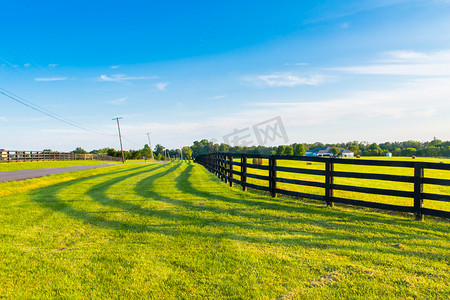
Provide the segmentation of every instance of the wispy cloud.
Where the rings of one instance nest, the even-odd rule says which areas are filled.
[[[165,91],[167,86],[168,86],[169,83],[165,82],[160,82],[156,84],[155,85],[155,86],[158,90],[163,91]]]
[[[110,67],[112,69],[116,69],[120,68],[120,65],[114,65]]]
[[[284,63],[284,65],[289,66],[305,66],[310,64],[303,62],[297,62],[295,63]]]
[[[325,82],[324,76],[319,75],[315,75],[301,76],[295,73],[287,72],[289,73],[276,73],[268,75],[262,75],[251,77],[244,77],[243,80],[252,84],[258,87],[272,87],[270,88],[279,87],[292,87],[300,85],[319,85]]]
[[[216,95],[218,96],[214,96],[207,98],[210,100],[217,100],[222,99],[228,97],[228,95]]]
[[[34,80],[38,82],[42,82],[55,81],[63,81],[69,79],[66,77],[49,77],[47,78],[35,78]]]
[[[129,98],[127,97],[121,97],[123,98],[119,98],[114,100],[109,101],[110,104],[117,105],[124,105],[126,101]]]
[[[137,80],[145,80],[159,78],[156,76],[136,76],[138,77],[129,76],[122,74],[116,74],[109,76],[105,75],[101,75],[99,78],[100,81],[115,82],[127,82]]]
[[[51,68],[53,68],[59,65],[57,64],[49,64],[47,65]]]
[[[26,63],[25,62],[24,67],[30,67],[32,65],[30,63]]]
[[[357,74],[380,75],[398,75],[421,76],[450,76],[450,50],[433,52],[428,53],[406,50],[401,50],[399,51],[391,51],[381,54],[384,58],[371,64],[338,68],[331,68],[334,70]]]
[[[7,121],[7,118],[5,117],[0,116],[0,121],[5,122]]]
[[[253,103],[251,111],[254,116],[276,114],[282,115],[292,125],[322,125],[345,120],[366,120],[384,118],[393,120],[400,119],[415,120],[413,116],[419,116],[423,118],[430,118],[434,116],[450,109],[450,104],[447,99],[450,97],[450,90],[446,87],[450,85],[450,77],[443,78],[421,79],[411,81],[402,85],[395,89],[385,90],[376,90],[360,91],[346,97],[327,99],[320,101],[285,102]],[[303,118],[297,118],[300,114]]]
[[[437,51],[428,53],[424,52],[420,52],[411,50],[398,50],[396,51],[388,51],[382,54],[387,57],[386,62],[404,62],[419,63],[436,62],[434,63],[443,62],[450,62],[450,50]]]

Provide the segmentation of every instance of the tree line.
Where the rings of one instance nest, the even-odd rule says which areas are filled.
[[[153,150],[153,158],[156,160],[167,160],[181,157],[181,149],[169,149],[158,143]],[[131,149],[126,151],[124,149],[124,156],[126,160],[141,159],[152,159],[152,152],[148,144],[145,144],[142,149],[134,150]],[[80,147],[78,147],[71,152],[78,154],[97,154],[110,156],[117,157],[122,157],[122,154],[120,150],[116,150],[113,148],[105,148],[93,150],[89,152]],[[191,159],[193,155],[189,155],[187,158]],[[184,148],[189,148],[184,146],[183,152],[185,152]],[[185,153],[189,154],[190,150]],[[51,151],[50,149],[46,151]]]
[[[432,141],[422,142],[411,140],[400,142],[395,142],[373,143],[355,141],[343,143],[326,144],[319,142],[309,144],[307,143],[294,143],[289,145],[271,146],[230,146],[226,144],[216,144],[205,139],[199,141],[195,141],[191,147],[193,157],[203,154],[218,152],[247,153],[251,154],[274,155],[305,155],[306,151],[321,147],[343,148],[354,152],[354,155],[369,156],[386,156],[387,153],[392,153],[393,156],[408,156],[437,157],[450,157],[450,141],[444,141],[434,138]]]
[[[325,144],[320,142],[312,143],[294,143],[289,145],[269,146],[231,146],[223,143],[219,144],[204,139],[200,141],[194,141],[192,146],[185,146],[181,149],[169,149],[160,144],[156,145],[153,150],[153,156],[155,160],[165,160],[182,157],[186,159],[191,159],[199,155],[217,152],[246,153],[251,154],[274,155],[305,155],[307,150],[322,147],[343,148],[352,151],[355,155],[368,156],[385,156],[388,152],[395,156],[410,156],[435,157],[450,157],[450,141],[444,141],[434,138],[432,141],[422,142],[411,140],[400,142],[395,142],[373,143],[355,141],[344,143]],[[142,149],[124,151],[125,159],[151,159],[152,153],[147,143]],[[80,154],[100,154],[117,157],[121,157],[121,152],[112,148],[104,148],[88,152],[78,146],[73,152]]]

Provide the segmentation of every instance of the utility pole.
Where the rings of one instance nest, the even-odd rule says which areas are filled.
[[[123,150],[121,134],[120,130],[119,119],[122,119],[122,117],[115,117],[117,118],[113,118],[112,120],[116,120],[117,122],[119,137],[121,149],[122,157],[122,162],[125,163],[124,153]]]
[[[183,160],[182,148],[180,148],[180,160]]]
[[[151,159],[154,160],[154,158],[152,148],[150,137],[150,133],[146,133],[146,134],[148,137],[149,145],[151,153]]]

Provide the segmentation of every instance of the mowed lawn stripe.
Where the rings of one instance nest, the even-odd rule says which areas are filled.
[[[284,198],[275,199],[229,187],[199,165],[183,162],[169,164],[113,167],[111,172],[57,184],[25,193],[0,198],[0,294],[7,298],[147,298],[164,299],[187,298],[291,299],[318,298],[448,298],[450,235],[449,222],[437,219],[415,222],[409,217],[346,207],[326,208],[322,203]]]

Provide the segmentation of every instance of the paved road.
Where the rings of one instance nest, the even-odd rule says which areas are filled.
[[[81,170],[90,169],[109,166],[116,165],[114,164],[102,164],[100,165],[94,165],[78,166],[66,167],[54,168],[38,169],[22,170],[16,171],[0,172],[0,182],[23,180],[32,178],[36,178],[50,175],[54,174],[70,172]]]

